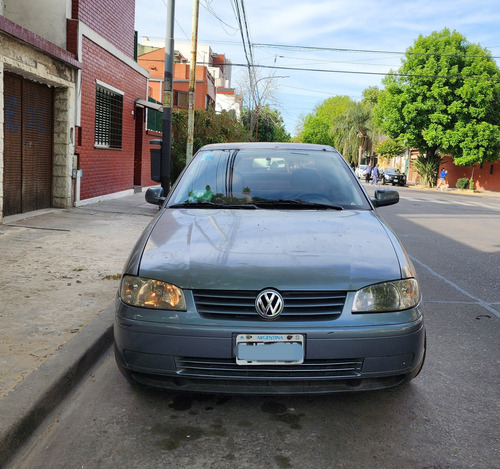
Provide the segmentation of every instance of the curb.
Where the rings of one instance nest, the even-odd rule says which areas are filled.
[[[43,421],[63,400],[72,389],[84,376],[102,354],[111,345],[113,336],[112,332],[113,328],[114,305],[110,305],[86,326],[73,338],[60,347],[53,356],[25,378],[11,391],[0,400],[0,468],[4,466],[8,461],[35,431]]]

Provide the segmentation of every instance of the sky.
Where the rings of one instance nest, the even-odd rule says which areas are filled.
[[[357,100],[361,100],[363,90],[371,86],[383,87],[381,80],[385,74],[400,67],[403,54],[420,35],[425,36],[445,28],[459,32],[469,41],[488,49],[500,65],[500,4],[496,0],[248,0],[242,0],[247,20],[246,29],[253,45],[253,62],[256,66],[257,84],[262,94],[265,84],[272,84],[274,101],[269,104],[281,112],[287,131],[294,136],[302,117],[313,112],[322,102],[332,96],[345,95]],[[231,86],[239,91],[248,79],[247,61],[234,6],[234,0],[200,0],[198,35],[198,43],[209,45],[214,53],[224,54],[234,64]],[[152,40],[164,41],[167,27],[167,0],[136,0],[136,28],[140,39],[145,36]],[[191,43],[193,0],[176,0],[175,5],[174,38],[176,42]]]

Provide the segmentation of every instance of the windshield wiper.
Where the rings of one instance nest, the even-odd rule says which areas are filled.
[[[339,205],[322,203],[309,202],[305,201],[289,199],[279,199],[275,200],[266,200],[262,201],[254,202],[257,207],[262,208],[268,208],[275,209],[288,208],[309,209],[313,208],[318,209],[324,209],[343,210],[343,207]]]
[[[256,205],[251,203],[239,204],[231,204],[217,203],[206,201],[198,201],[194,202],[187,202],[179,203],[168,206],[168,208],[210,208],[233,209],[257,209]]]

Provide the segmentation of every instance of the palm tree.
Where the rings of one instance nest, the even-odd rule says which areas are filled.
[[[332,132],[336,147],[342,150],[343,155],[349,163],[356,162],[361,165],[361,160],[363,153],[372,154],[373,148],[373,143],[377,141],[378,137],[377,133],[374,128],[372,118],[372,107],[366,103],[352,101],[342,117],[335,124],[332,129]]]

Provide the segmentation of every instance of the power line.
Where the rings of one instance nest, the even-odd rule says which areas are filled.
[[[435,75],[413,74],[405,74],[393,72],[381,72],[361,71],[343,70],[321,69],[314,68],[292,67],[272,65],[267,65],[253,64],[251,68],[258,68],[275,70],[294,71],[325,73],[353,74],[362,75],[366,75],[385,76],[390,75],[399,77],[418,78],[447,79],[457,78],[458,79],[464,79],[468,78],[473,79],[483,80],[499,81],[500,77],[481,76],[473,75]],[[248,68],[248,64],[229,62],[227,62],[222,65],[228,66],[243,67]],[[209,66],[212,64],[208,62],[197,62],[197,65],[205,66]],[[163,62],[161,59],[154,59],[149,62]]]
[[[206,5],[205,6],[202,2],[201,6],[205,8],[212,16],[218,20],[224,30],[225,30],[226,34],[230,34],[226,31],[225,26],[233,30],[234,31],[231,35],[235,34],[238,32],[238,28],[233,27],[235,26],[230,25],[227,23],[221,18],[220,18],[212,7],[211,4],[213,0],[205,0]]]
[[[412,74],[404,74],[392,72],[386,72],[388,73],[380,72],[358,71],[320,69],[293,67],[261,65],[254,65],[254,68],[258,68],[278,70],[299,71],[322,73],[358,74],[359,75],[370,75],[385,76],[389,75],[398,77],[417,78],[448,79],[454,78],[459,79],[471,78],[472,79],[481,79],[495,81],[499,81],[500,77],[479,76],[471,75],[464,76],[462,75],[434,75]],[[247,67],[247,64],[228,63],[227,65],[232,65],[238,67]]]
[[[368,53],[398,55],[405,55],[407,54],[417,56],[427,56],[450,57],[470,57],[468,58],[486,57],[487,55],[483,54],[479,55],[457,54],[453,54],[409,52],[379,50],[375,50],[343,48],[324,47],[314,46],[290,45],[266,43],[254,43],[253,47],[265,47],[277,49],[296,50],[303,50],[324,51],[331,52],[354,53]],[[495,59],[499,59],[500,56],[491,56]]]
[[[248,69],[249,83],[250,93],[252,97],[255,104],[258,97],[257,95],[255,69],[255,64],[253,52],[253,47],[250,35],[244,4],[244,0],[232,0],[233,10],[239,26],[245,56],[247,64],[245,65]]]

